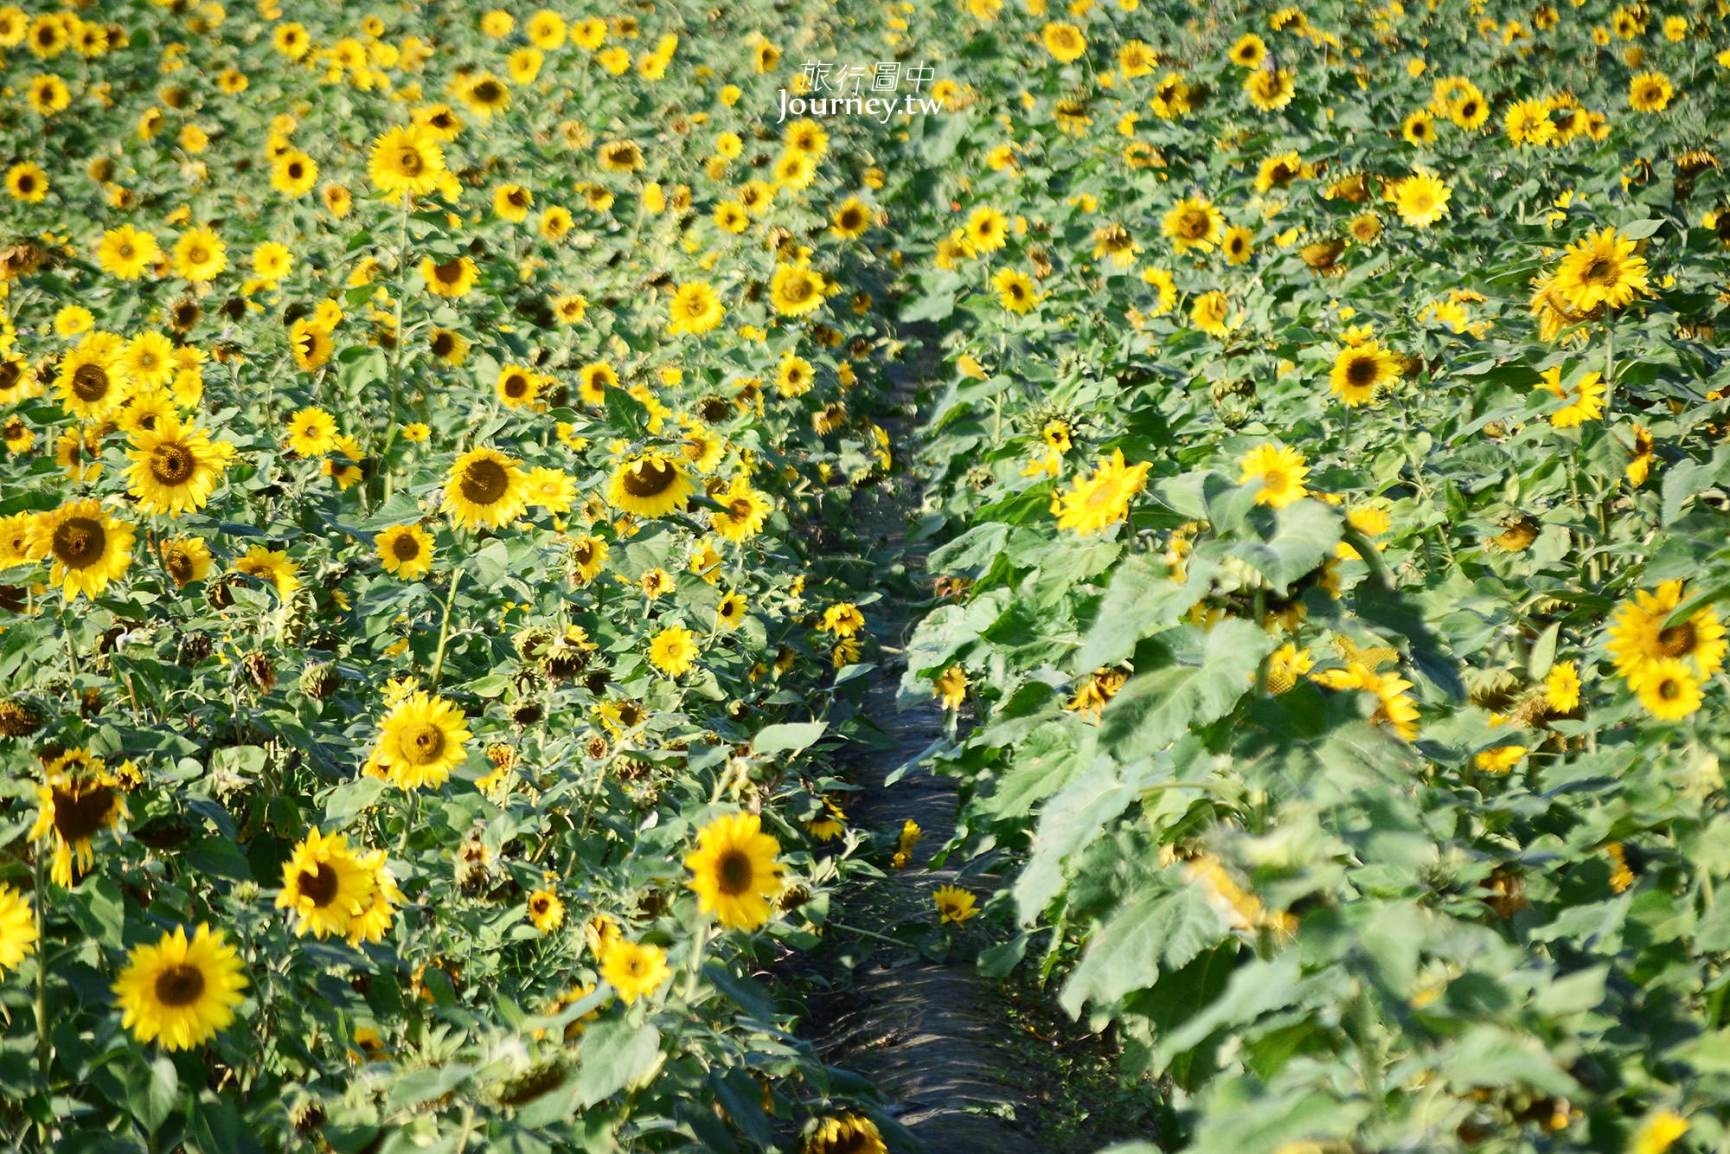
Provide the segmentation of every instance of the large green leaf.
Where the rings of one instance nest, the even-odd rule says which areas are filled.
[[[1274,649],[1274,639],[1268,632],[1246,621],[1226,618],[1207,633],[1198,651],[1188,661],[1139,674],[1129,680],[1102,714],[1102,745],[1124,761],[1150,756],[1193,728],[1207,725],[1228,714],[1251,688],[1261,661]]]
[[[1171,892],[1147,893],[1131,898],[1129,904],[1094,930],[1086,952],[1062,990],[1059,1003],[1074,1017],[1087,1000],[1110,1004],[1132,990],[1150,987],[1157,981],[1162,967],[1179,968],[1222,938],[1228,927],[1200,889],[1188,887]]]

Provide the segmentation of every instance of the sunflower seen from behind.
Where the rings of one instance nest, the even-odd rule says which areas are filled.
[[[122,1024],[139,1043],[155,1043],[173,1052],[203,1045],[233,1022],[248,985],[241,959],[222,931],[201,923],[190,940],[183,926],[163,935],[155,945],[140,945],[132,950],[127,964],[112,987],[122,1014]]]
[[[762,831],[759,815],[742,813],[715,818],[699,832],[697,849],[685,857],[685,866],[694,874],[687,884],[697,896],[700,912],[713,914],[724,927],[753,931],[767,923],[773,915],[773,900],[781,891],[784,866],[778,860],[780,844],[773,836]]]

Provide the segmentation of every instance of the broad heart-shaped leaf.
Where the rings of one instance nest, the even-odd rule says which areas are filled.
[[[1047,803],[1040,817],[1028,860],[1013,889],[1020,918],[1025,922],[1036,920],[1063,886],[1063,861],[1097,837],[1104,826],[1122,813],[1137,797],[1137,788],[1124,780],[1111,758],[1102,757],[1095,760]]]
[[[1337,512],[1320,501],[1303,499],[1276,511],[1263,508],[1253,511],[1246,521],[1255,538],[1234,542],[1229,553],[1250,565],[1267,579],[1275,595],[1284,596],[1291,584],[1314,570],[1333,554],[1341,538],[1342,520]]]
[[[1274,1093],[1249,1079],[1222,1082],[1208,1097],[1208,1104],[1189,1150],[1192,1154],[1269,1154],[1285,1148],[1302,1149],[1322,1144],[1303,1140],[1348,1136],[1373,1106],[1366,1098],[1343,1102],[1318,1087],[1304,1085]]]
[[[583,1039],[575,1084],[578,1101],[585,1106],[592,1106],[618,1091],[641,1081],[655,1069],[661,1059],[659,1030],[650,1025],[633,1026],[624,1017],[601,1021],[587,1030]]]
[[[1084,1003],[1090,999],[1103,1005],[1114,1002],[1132,990],[1152,987],[1163,967],[1177,970],[1223,937],[1227,929],[1221,917],[1198,888],[1187,887],[1164,893],[1143,893],[1094,930],[1085,954],[1060,993],[1060,1004],[1072,1016],[1078,1016]]]
[[[1101,722],[1102,745],[1126,763],[1156,753],[1192,728],[1208,725],[1231,711],[1250,688],[1260,663],[1275,646],[1271,634],[1249,622],[1229,617],[1207,633],[1195,661],[1157,669],[1132,677],[1103,711]]]
[[[1217,567],[1210,562],[1192,561],[1185,582],[1173,582],[1164,565],[1148,554],[1137,554],[1124,559],[1115,569],[1084,642],[1073,659],[1071,668],[1082,673],[1126,658],[1140,640],[1160,628],[1174,623],[1206,594]]]

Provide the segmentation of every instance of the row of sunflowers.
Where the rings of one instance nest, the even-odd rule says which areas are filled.
[[[903,243],[914,287],[898,316],[944,350],[920,416],[930,494],[922,520],[938,597],[909,644],[905,695],[938,698],[958,722],[935,762],[963,787],[962,831],[947,851],[986,890],[984,972],[1047,986],[1070,1014],[1119,1041],[1124,1084],[1160,1111],[1156,1148],[1223,1154],[1718,1149],[1727,1141],[1725,817],[1728,426],[1722,331],[1730,301],[1730,9],[1721,3],[1164,3],[969,3],[914,19],[912,35],[948,37],[966,63],[962,132],[924,131],[912,142],[952,210]]]
[[[876,125],[772,117],[800,51],[879,43],[895,9],[860,30],[838,15],[782,23],[679,3],[622,7],[163,3],[0,6],[7,245],[0,260],[0,1138],[14,1148],[66,1151],[877,1149],[896,1128],[817,1058],[767,966],[821,939],[837,885],[865,858],[824,752],[857,728],[857,692],[874,656],[849,498],[894,465],[880,413],[895,331],[879,307],[899,275],[886,250],[892,185],[871,144]]]

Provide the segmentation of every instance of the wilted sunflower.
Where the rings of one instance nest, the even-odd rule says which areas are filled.
[[[162,415],[153,428],[135,430],[128,456],[133,462],[128,471],[130,489],[144,511],[176,516],[205,507],[233,455],[233,447],[226,442],[214,442],[196,425],[183,425],[172,413]]]
[[[698,833],[698,848],[686,857],[684,864],[694,875],[687,884],[698,898],[700,912],[713,914],[724,927],[754,931],[768,922],[773,913],[772,899],[781,891],[784,866],[778,861],[779,843],[774,837],[762,831],[758,815],[743,813],[715,818]]]
[[[674,457],[655,451],[649,451],[623,460],[616,468],[609,482],[608,499],[619,510],[645,517],[658,517],[683,509],[694,488]]]
[[[78,876],[89,871],[95,865],[91,839],[103,829],[115,827],[121,819],[129,816],[120,782],[101,758],[94,757],[83,749],[72,749],[51,760],[45,770],[46,783],[35,786],[39,813],[29,833],[30,841],[48,840],[53,848],[52,881],[64,887],[71,887]]]
[[[122,1014],[122,1024],[141,1044],[156,1041],[168,1050],[185,1050],[204,1044],[232,1022],[247,984],[240,957],[221,931],[201,924],[190,941],[183,926],[163,936],[156,945],[142,945],[132,949],[128,963],[113,986]]]
[[[380,724],[380,735],[369,762],[380,770],[394,785],[407,790],[440,786],[465,759],[467,742],[471,736],[464,713],[451,702],[423,691],[416,691],[392,708]]]
[[[850,1113],[821,1119],[804,1141],[804,1154],[888,1154],[887,1148],[877,1127],[868,1118]]]
[[[467,451],[453,463],[445,485],[442,508],[460,528],[496,528],[520,516],[526,510],[526,487],[524,475],[515,460],[495,450],[483,447]]]
[[[278,909],[291,910],[295,916],[294,931],[298,937],[310,933],[319,938],[349,935],[353,919],[367,909],[373,901],[374,879],[348,847],[344,834],[323,835],[314,827],[297,846],[283,866],[283,883],[275,904]]]
[[[65,599],[74,600],[81,594],[93,599],[104,591],[109,582],[122,576],[130,566],[135,528],[129,523],[110,517],[95,499],[76,500],[38,516],[32,546],[33,555],[51,561],[50,583],[61,587]]]

